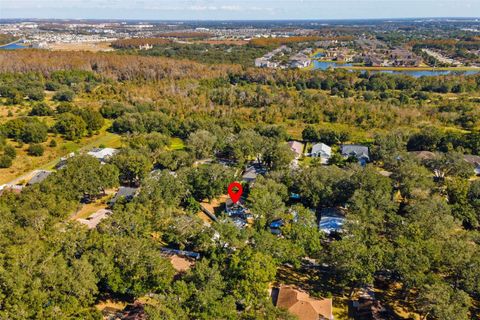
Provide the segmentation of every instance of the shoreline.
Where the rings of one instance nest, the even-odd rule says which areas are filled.
[[[5,44],[0,45],[0,49],[1,48],[14,44],[18,43],[22,41],[22,39],[18,39],[18,40]]]
[[[435,68],[429,67],[378,67],[356,66],[337,66],[336,68],[355,70],[388,71],[457,71],[461,72],[470,71],[476,71],[480,72],[480,67],[439,67]]]
[[[410,72],[421,71],[443,71],[456,72],[454,71],[462,72],[475,71],[480,72],[480,67],[435,67],[437,68],[429,67],[377,67],[356,65],[350,66],[345,66],[344,63],[333,61],[321,60],[311,59],[321,62],[332,63],[336,63],[337,65],[331,68],[336,69],[345,69],[355,71],[393,71],[399,72],[406,71]],[[319,70],[313,68],[313,60],[312,63],[309,67],[302,69],[307,70]]]

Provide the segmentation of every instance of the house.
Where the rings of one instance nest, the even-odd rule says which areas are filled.
[[[66,165],[68,160],[69,159],[75,156],[75,154],[76,153],[72,152],[67,155],[63,157],[61,157],[59,163],[56,164],[55,168],[56,170],[60,170],[67,166]]]
[[[365,65],[365,66],[376,67],[382,66],[384,62],[383,60],[373,55],[367,55],[364,61]]]
[[[279,308],[287,310],[290,313],[294,315],[300,320],[333,320],[332,305],[332,299],[319,299],[311,298],[308,293],[287,285],[283,285],[272,291],[272,298],[275,305]]]
[[[255,65],[256,67],[267,68],[277,68],[279,64],[276,62],[270,61],[271,57],[263,56],[265,57],[255,59]]]
[[[358,160],[361,165],[366,165],[366,163],[370,161],[369,155],[369,151],[368,147],[361,145],[357,145],[351,144],[353,145],[342,145],[341,148],[341,155],[345,158],[354,157]]]
[[[465,162],[466,161],[470,163],[474,166],[474,172],[476,176],[480,176],[480,156],[470,155],[464,155]]]
[[[343,213],[340,209],[336,208],[325,208],[320,211],[319,230],[320,230],[328,234],[336,233],[341,232],[345,221],[345,217]]]
[[[88,218],[84,219],[78,219],[77,221],[87,226],[89,228],[87,229],[92,229],[96,228],[99,223],[104,219],[108,218],[112,213],[113,212],[107,209],[102,209],[98,211],[89,216]]]
[[[381,305],[380,301],[376,299],[375,294],[372,287],[365,287],[355,294],[356,299],[352,300],[351,307],[352,305],[352,314],[355,319],[364,320],[377,320],[386,319],[386,309]]]
[[[182,257],[191,258],[196,260],[200,259],[201,256],[200,253],[189,251],[180,250],[176,249],[162,247],[164,248],[160,248],[160,249],[164,254],[173,255],[177,255]]]
[[[317,143],[312,146],[312,149],[310,154],[312,157],[316,157],[320,158],[322,164],[327,164],[331,156],[331,147],[323,143]]]
[[[303,53],[298,53],[290,58],[290,67],[295,68],[303,68],[308,67],[311,63],[311,59]]]
[[[110,208],[114,206],[117,201],[121,199],[125,199],[127,202],[132,200],[135,196],[138,190],[138,188],[126,187],[120,187],[118,191],[115,195],[108,203],[108,204]]]
[[[100,161],[100,162],[105,163],[109,160],[108,159],[115,155],[119,150],[118,149],[108,148],[97,148],[93,149],[89,152],[87,154],[96,158]]]
[[[408,50],[401,48],[395,48],[395,49],[391,51],[389,55],[389,59],[392,61],[392,65],[398,67],[402,67],[411,66],[418,67],[422,60],[413,53]]]
[[[20,194],[22,191],[24,187],[23,185],[8,184],[0,186],[0,196],[6,193]]]
[[[146,312],[145,314],[144,306],[141,302],[135,301],[133,305],[131,304],[126,306],[123,312],[121,319],[126,320],[145,320],[148,318]]]
[[[244,206],[242,199],[235,203],[229,198],[225,202],[225,214],[238,228],[242,228],[246,227],[249,223],[253,223],[253,216],[250,212],[249,209]]]
[[[288,144],[290,148],[295,154],[295,159],[299,159],[303,152],[304,145],[301,142],[297,141],[289,141]]]
[[[256,58],[255,61],[255,67],[266,67],[269,61],[270,60],[268,60],[263,57],[259,58]]]
[[[147,43],[148,44],[142,45],[139,46],[139,50],[148,50],[153,48],[153,45],[151,45]]]
[[[52,175],[52,171],[42,170],[37,170],[27,184],[27,186],[29,186],[43,182],[51,173]]]
[[[304,68],[308,67],[311,63],[311,60],[307,58],[298,58],[293,60],[292,59],[290,66],[293,68]]]
[[[408,153],[413,155],[418,159],[423,161],[427,160],[431,160],[436,158],[436,154],[430,151],[412,151]]]
[[[258,163],[256,163],[246,168],[242,176],[242,181],[247,183],[251,186],[255,182],[258,175],[264,175],[267,171],[265,167]]]
[[[251,218],[251,214],[250,214],[248,209],[244,206],[243,201],[241,198],[238,202],[234,203],[233,202],[229,197],[225,202],[225,209],[226,215],[232,218],[235,217],[239,217],[245,220]]]
[[[254,167],[252,166],[250,167],[248,167],[244,172],[242,176],[242,181],[243,181],[249,184],[253,184],[256,180],[257,176],[257,173]]]

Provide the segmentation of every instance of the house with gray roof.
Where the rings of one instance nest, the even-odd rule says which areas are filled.
[[[121,186],[115,195],[108,203],[109,207],[112,208],[115,204],[115,203],[121,199],[125,199],[127,202],[132,200],[136,195],[138,190],[138,188],[126,187]]]
[[[317,143],[312,146],[312,149],[310,154],[313,158],[314,157],[320,158],[322,164],[327,164],[331,156],[331,147],[323,143]]]
[[[39,170],[35,172],[35,173],[32,177],[27,184],[27,186],[29,186],[40,183],[46,179],[51,173],[52,175],[52,171],[44,170]]]
[[[362,165],[366,165],[366,163],[370,161],[369,155],[369,151],[368,147],[361,145],[357,145],[353,144],[351,145],[342,145],[341,148],[341,155],[345,158],[353,157],[357,158],[360,164]]]

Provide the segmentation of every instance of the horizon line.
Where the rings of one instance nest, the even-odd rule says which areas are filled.
[[[105,21],[147,21],[170,22],[174,21],[203,22],[212,22],[219,21],[223,22],[228,21],[248,22],[255,21],[354,21],[377,20],[402,20],[425,19],[460,19],[464,20],[471,19],[480,20],[480,17],[456,16],[413,16],[411,17],[397,17],[355,18],[290,18],[268,19],[152,19],[130,18],[37,18],[31,17],[23,18],[25,17],[11,18],[0,18],[0,21],[15,20],[82,20]]]

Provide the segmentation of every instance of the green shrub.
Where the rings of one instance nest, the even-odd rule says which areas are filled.
[[[7,155],[4,155],[0,156],[0,168],[9,168],[12,164],[12,158],[11,158]]]
[[[28,155],[33,156],[42,156],[44,153],[44,148],[42,145],[38,144],[31,144],[28,149]]]
[[[74,91],[73,91],[69,89],[64,89],[59,91],[53,96],[53,100],[57,101],[70,102],[74,100],[75,95]]]
[[[16,155],[16,151],[14,147],[10,145],[6,145],[4,148],[4,155],[5,155],[11,158],[11,159],[15,159],[17,154]]]
[[[36,103],[32,108],[29,114],[29,115],[34,116],[50,116],[53,114],[53,110],[45,103]]]

